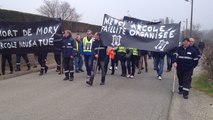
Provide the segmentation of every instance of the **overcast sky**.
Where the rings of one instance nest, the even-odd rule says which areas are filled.
[[[62,0],[68,2],[71,6],[76,8],[76,11],[82,15],[81,22],[85,22],[87,23],[100,25],[102,24],[103,16],[105,13],[110,15],[116,18],[123,18],[124,15],[130,15],[137,18],[145,20],[154,20],[167,17],[172,18],[176,22],[182,21],[182,25],[186,26],[185,25],[186,19],[190,20],[190,2],[186,2],[185,0]],[[194,0],[194,24],[200,24],[202,29],[213,29],[213,0]],[[0,5],[2,9],[7,9],[25,12],[39,14],[36,10],[39,6],[43,4],[43,0],[1,0]]]

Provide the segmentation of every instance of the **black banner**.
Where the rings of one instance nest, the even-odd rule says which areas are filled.
[[[142,20],[135,18],[127,16],[124,16],[123,21],[131,23],[139,24],[150,25],[154,25],[162,23],[160,21],[158,22],[154,22],[143,20]]]
[[[102,26],[101,31],[102,33],[101,38],[103,41],[104,45],[109,46],[123,46],[137,48],[143,50],[154,51],[159,52],[163,51],[165,52],[170,50],[177,46],[178,46],[179,42],[180,30],[180,23],[178,24],[142,24],[139,22],[128,22],[120,20],[117,19],[105,14],[104,17]]]
[[[50,20],[35,22],[0,22],[0,53],[8,54],[19,53],[28,53],[47,52],[51,52],[55,50],[60,50],[61,46],[61,35],[62,37],[61,21],[56,19],[54,20]]]

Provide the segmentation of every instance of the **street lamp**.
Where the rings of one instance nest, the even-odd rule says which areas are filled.
[[[193,0],[189,1],[190,0],[186,0],[184,1],[191,2],[191,12],[190,25],[190,37],[192,37],[192,29],[193,23],[192,25],[193,21]]]

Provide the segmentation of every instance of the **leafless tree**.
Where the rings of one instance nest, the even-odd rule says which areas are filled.
[[[75,21],[79,21],[81,17],[81,15],[77,13],[75,8],[71,6],[68,2],[56,0],[43,0],[44,4],[40,6],[37,10],[39,13],[45,16],[55,18],[61,18],[62,20]]]

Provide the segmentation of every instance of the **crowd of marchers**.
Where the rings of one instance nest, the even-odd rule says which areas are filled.
[[[154,52],[121,46],[104,46],[104,45],[101,39],[101,33],[97,32],[94,33],[90,30],[87,31],[87,36],[83,37],[79,34],[77,34],[74,39],[70,30],[66,30],[63,32],[62,43],[62,51],[54,51],[54,57],[57,64],[56,72],[60,74],[63,69],[65,76],[64,80],[74,81],[74,75],[85,71],[87,80],[86,84],[92,87],[94,78],[97,72],[101,71],[101,80],[100,85],[104,85],[106,80],[106,75],[109,70],[113,76],[118,68],[122,69],[121,70],[121,77],[125,77],[133,79],[136,73],[141,74],[143,69],[146,72],[148,72],[148,59],[153,59],[154,70],[156,70],[158,80],[162,80],[164,68],[164,60],[166,56],[167,69],[166,72],[170,72],[173,66],[177,73],[178,80],[179,86],[179,94],[183,95],[183,98],[188,99],[189,89],[190,91],[192,78],[194,68],[197,66],[202,52],[204,48],[204,44],[199,48],[194,45],[195,40],[192,38],[184,38],[181,45],[167,52]],[[38,52],[33,55],[40,65],[40,70],[39,75],[43,75],[48,72],[48,67],[46,63],[47,59],[47,52]],[[28,70],[32,69],[27,54],[16,54],[16,71],[21,71],[21,56],[25,60]],[[6,59],[8,61],[10,70],[10,74],[13,74],[13,66],[11,60],[11,54],[2,54],[2,75],[6,75],[5,74]],[[85,70],[83,70],[83,64],[85,64]],[[61,60],[61,53],[63,58]],[[121,67],[118,67],[119,63]],[[63,66],[60,64],[63,63]]]

